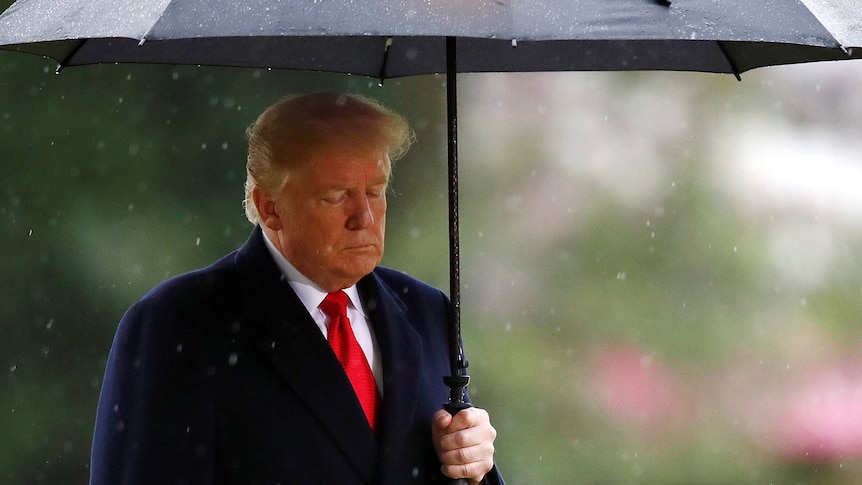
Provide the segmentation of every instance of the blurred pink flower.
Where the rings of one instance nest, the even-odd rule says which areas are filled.
[[[730,411],[744,424],[751,439],[763,450],[775,458],[783,461],[816,463],[839,462],[862,459],[862,353],[855,362],[830,355],[807,361],[798,366],[779,367],[749,364],[736,366],[726,374],[721,394]]]
[[[862,458],[862,366],[848,368],[834,367],[810,373],[797,388],[790,392],[777,422],[773,423],[776,433],[773,438],[773,450],[794,461],[814,461],[818,462]]]
[[[670,426],[681,421],[682,412],[685,408],[678,385],[678,380],[668,368],[653,356],[633,347],[614,347],[601,350],[595,357],[590,370],[590,384],[600,408],[611,417],[624,421],[628,425],[636,425],[654,431],[656,427]]]

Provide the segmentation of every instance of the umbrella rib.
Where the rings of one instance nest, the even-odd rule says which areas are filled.
[[[715,41],[720,50],[723,55],[727,61],[731,69],[733,75],[736,77],[737,81],[741,81],[741,78],[739,70],[735,63],[728,53],[725,46],[723,41]]]
[[[390,49],[393,43],[393,37],[388,37],[384,47],[384,51],[381,68],[378,77],[380,81],[381,87],[387,76],[387,69],[390,52]]]
[[[68,55],[63,58],[63,59],[58,61],[58,65],[55,71],[55,74],[59,74],[69,63],[80,50],[88,40],[83,39],[76,44],[74,48],[70,51]]]
[[[164,4],[164,8],[163,8],[161,13],[155,19],[150,27],[147,31],[139,40],[139,46],[143,45],[149,37],[150,33],[154,30],[159,21],[167,10],[171,3],[171,0],[167,0]]]

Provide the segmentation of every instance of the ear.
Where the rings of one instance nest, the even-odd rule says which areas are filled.
[[[253,201],[259,216],[260,223],[267,228],[274,231],[279,231],[282,227],[282,222],[278,213],[276,201],[270,194],[257,186],[252,189]]]

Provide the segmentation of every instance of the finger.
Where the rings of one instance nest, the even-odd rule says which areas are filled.
[[[495,439],[497,434],[495,428],[488,422],[484,422],[479,425],[453,432],[445,432],[439,435],[439,450],[444,452],[480,445],[484,443],[492,444]],[[452,428],[451,425],[446,431]]]
[[[453,416],[450,424],[445,428],[449,432],[453,432],[478,426],[490,422],[489,415],[484,409],[478,408],[468,408],[459,412]]]
[[[492,442],[486,441],[474,446],[460,448],[443,452],[439,455],[442,465],[464,465],[474,463],[487,462],[492,463],[495,449]]]
[[[476,446],[486,446],[493,451],[493,447],[494,441],[497,437],[497,430],[489,424],[483,426],[466,429],[443,435],[439,440],[437,450],[441,453],[459,450],[463,448],[468,448]]]
[[[493,460],[481,460],[483,461],[459,464],[445,464],[441,465],[441,472],[448,477],[453,478],[467,478],[473,483],[478,483],[493,467]]]

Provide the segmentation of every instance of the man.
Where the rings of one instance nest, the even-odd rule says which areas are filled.
[[[287,99],[267,109],[248,130],[249,144],[245,207],[255,229],[245,245],[207,268],[174,278],[154,288],[128,311],[121,322],[110,354],[98,410],[91,468],[91,484],[377,484],[446,483],[447,477],[467,479],[471,483],[503,484],[493,462],[495,432],[485,411],[471,407],[453,416],[439,409],[449,396],[441,377],[449,373],[446,320],[448,301],[441,292],[399,272],[377,266],[383,255],[387,189],[392,161],[408,148],[412,134],[403,118],[367,99],[335,94],[311,94]]]

